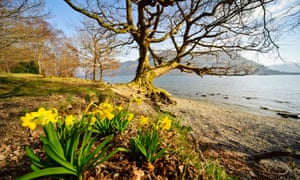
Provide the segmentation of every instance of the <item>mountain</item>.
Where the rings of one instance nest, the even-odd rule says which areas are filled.
[[[300,73],[300,63],[283,63],[285,64],[280,64],[268,66],[268,68],[281,72],[294,73]]]
[[[284,70],[280,71],[272,66],[268,67],[245,58],[241,56],[236,56],[233,58],[229,57],[226,53],[219,53],[218,56],[212,55],[204,55],[200,56],[194,55],[193,57],[193,61],[190,65],[201,67],[212,67],[210,66],[219,67],[230,67],[226,75],[271,75],[288,74],[292,71],[284,71],[290,68],[281,68]],[[122,63],[120,67],[116,72],[116,74],[121,75],[133,75],[135,74],[138,63],[137,61],[127,61]],[[159,54],[166,60],[170,59],[174,56],[174,52],[170,51],[161,51]],[[174,70],[167,74],[171,75],[175,75],[174,74],[178,75],[183,74],[178,70]],[[192,57],[187,57],[182,60],[187,63]],[[299,66],[300,68],[300,63]]]
[[[138,65],[138,61],[125,61],[127,62],[122,62],[120,65],[120,67],[117,71],[116,69],[116,74],[119,75],[134,75],[136,71]]]
[[[251,74],[260,75],[280,74],[282,73],[275,70],[270,69],[267,67],[261,64],[259,64],[240,55],[239,54],[219,52],[219,53],[203,55],[200,56],[196,54],[191,55],[187,56],[183,59],[183,62],[190,63],[190,65],[198,67],[208,67],[206,68],[213,67],[225,67],[229,68],[226,71],[226,75],[253,75]],[[159,54],[166,60],[168,60],[174,58],[175,54],[175,52],[171,51],[161,51]],[[191,58],[192,59],[194,60],[190,62]]]

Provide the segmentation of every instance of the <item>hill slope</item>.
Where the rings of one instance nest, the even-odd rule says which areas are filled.
[[[200,67],[230,67],[230,69],[228,73],[228,75],[249,75],[253,74],[258,75],[271,75],[284,74],[283,70],[281,72],[275,69],[272,69],[261,64],[259,64],[251,60],[245,58],[241,56],[237,56],[233,59],[232,59],[227,55],[223,53],[218,56],[218,59],[214,56],[209,55],[199,56],[194,55],[192,65]],[[138,63],[138,61],[128,61],[121,63],[120,67],[116,72],[117,75],[127,75],[134,76],[135,74]],[[161,51],[160,53],[165,59],[169,59],[172,58],[172,51]],[[174,74],[178,75],[182,74],[179,70],[175,70],[167,74]],[[182,61],[187,61],[191,58],[189,57],[186,58]]]
[[[282,72],[295,73],[300,73],[300,63],[283,63],[285,64],[280,64],[268,66],[269,69],[270,67],[270,69]]]

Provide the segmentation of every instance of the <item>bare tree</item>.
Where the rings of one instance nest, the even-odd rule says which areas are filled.
[[[145,88],[152,98],[166,98],[168,101],[168,93],[153,86],[153,80],[158,77],[174,69],[178,69],[185,72],[193,72],[199,75],[209,74],[214,75],[226,74],[226,68],[218,67],[199,67],[192,57],[198,55],[213,54],[217,56],[218,52],[226,52],[230,57],[232,53],[243,50],[251,51],[266,52],[276,46],[271,36],[273,28],[268,25],[271,20],[271,11],[267,10],[276,4],[276,0],[191,0],[187,1],[181,0],[121,0],[103,1],[99,0],[87,1],[63,0],[73,9],[97,21],[99,26],[115,33],[126,35],[132,38],[138,46],[139,55],[137,68],[135,77],[130,84],[138,87]],[[156,51],[167,48],[172,50],[172,56],[166,58]],[[149,58],[150,53],[153,58]]]
[[[116,34],[104,28],[99,28],[95,22],[88,19],[82,21],[81,27],[78,27],[77,30],[79,33],[77,38],[76,38],[81,49],[80,54],[82,63],[84,64],[85,71],[89,73],[92,69],[92,80],[97,80],[97,74],[99,74],[99,81],[102,81],[104,72],[106,71],[113,70],[119,67],[119,62],[112,58],[115,53],[116,55],[118,45],[117,41]]]
[[[55,33],[55,34],[49,41],[44,44],[44,53],[42,58],[40,62],[41,62],[41,70],[43,75],[46,76],[73,77],[74,76],[76,71],[80,66],[79,54],[77,49],[73,43],[67,38],[65,36],[62,32],[59,31]]]
[[[36,36],[35,32],[30,31],[31,27],[29,26],[34,26],[36,19],[41,19],[47,17],[48,13],[44,11],[44,4],[42,0],[1,0],[0,3],[0,48],[4,48],[24,40],[28,40],[31,38]]]
[[[5,47],[0,48],[0,70],[3,71],[10,72],[11,68],[12,68],[21,61],[23,62],[36,61],[36,64],[40,65],[40,62],[45,52],[43,50],[45,46],[45,42],[51,38],[53,31],[52,27],[44,20],[39,18],[35,18],[26,23],[17,21],[14,24],[13,28],[15,36],[20,36],[20,39],[18,39],[13,43]],[[22,36],[25,31],[27,35],[28,34],[32,34],[30,38],[25,38],[27,37]],[[1,38],[6,39],[6,37]]]
[[[33,48],[34,44],[49,35],[50,32],[49,25],[44,19],[48,16],[48,13],[44,11],[44,5],[42,0],[1,0],[0,3],[0,70],[9,72],[14,65],[21,61],[31,61],[35,59],[34,54]]]

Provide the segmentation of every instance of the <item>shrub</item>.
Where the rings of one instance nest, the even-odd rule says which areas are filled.
[[[31,62],[19,62],[19,64],[14,68],[12,70],[13,73],[27,73],[38,74],[39,72],[39,71],[38,67],[34,61],[29,61]]]

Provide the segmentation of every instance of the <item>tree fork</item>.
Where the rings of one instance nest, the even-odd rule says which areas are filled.
[[[153,101],[158,102],[160,101],[165,104],[176,104],[176,102],[175,101],[171,99],[171,94],[165,90],[161,88],[155,87],[153,84],[154,79],[164,74],[165,74],[171,70],[174,69],[175,63],[171,64],[164,65],[160,67],[153,68],[151,69],[149,65],[144,66],[140,64],[141,63],[140,61],[139,66],[143,67],[145,67],[140,69],[139,67],[137,71],[136,76],[128,85],[137,87],[142,90],[145,91],[145,96],[149,98]],[[148,58],[147,56],[144,58]],[[144,68],[147,67],[146,69]]]

